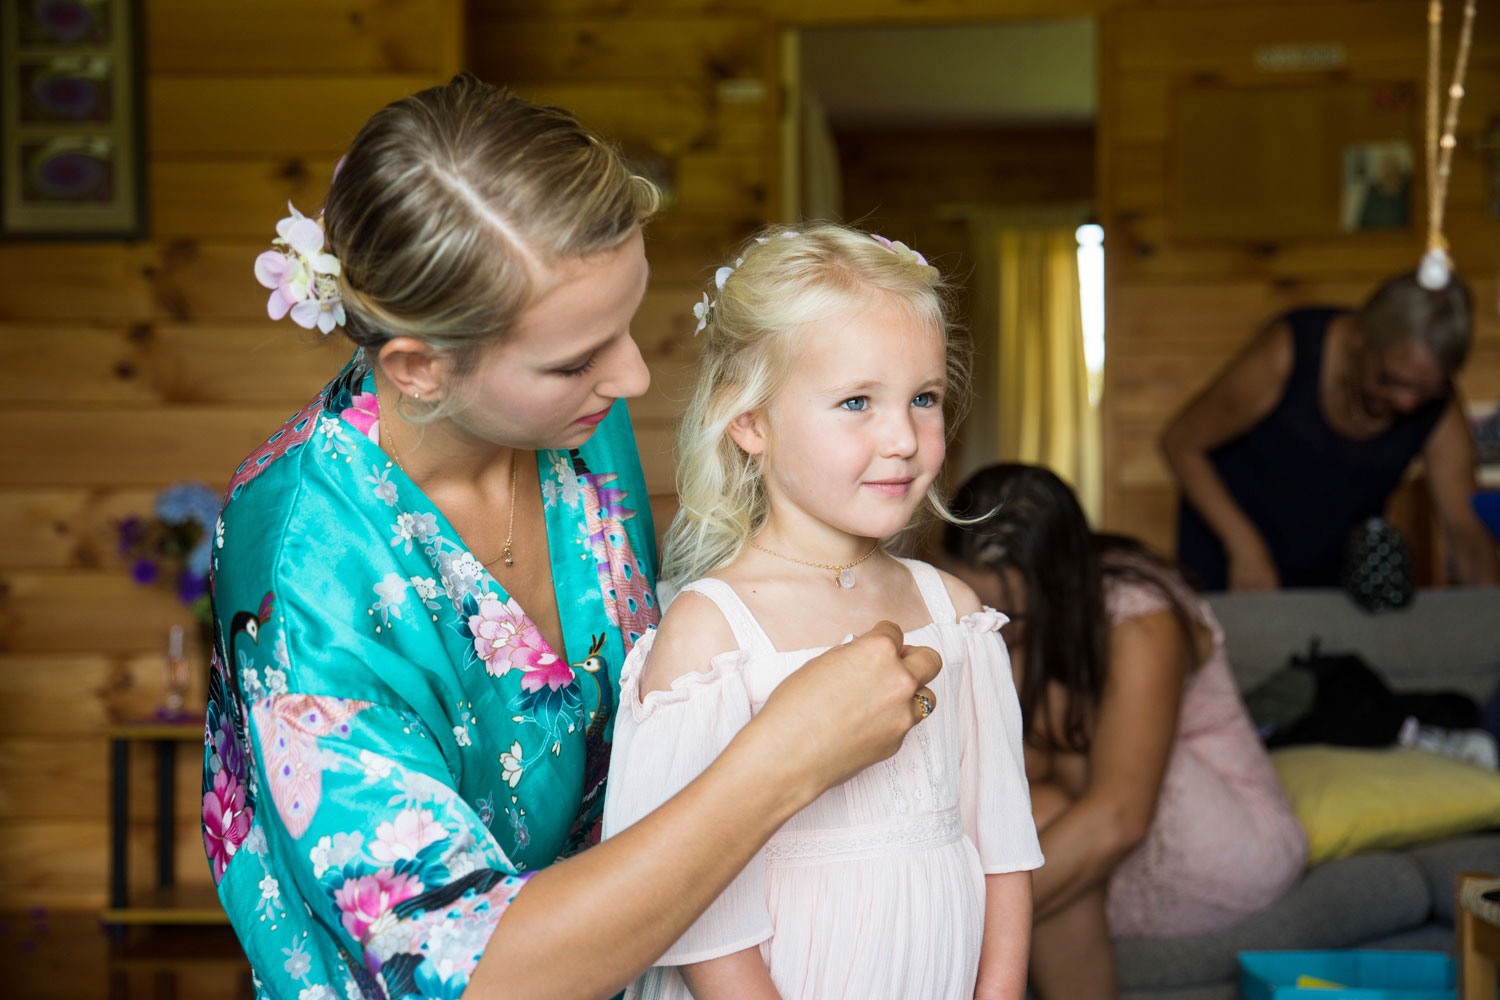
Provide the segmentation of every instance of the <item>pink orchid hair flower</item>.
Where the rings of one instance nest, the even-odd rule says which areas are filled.
[[[272,290],[267,302],[267,314],[275,321],[290,315],[292,320],[305,329],[317,329],[326,334],[345,323],[346,316],[336,280],[342,268],[336,256],[325,251],[326,238],[320,223],[301,214],[289,201],[289,216],[278,221],[276,227],[278,235],[272,245],[278,248],[264,252],[256,258],[254,270],[258,283]]]

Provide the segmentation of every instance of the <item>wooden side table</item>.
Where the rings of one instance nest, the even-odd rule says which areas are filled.
[[[1464,873],[1457,876],[1457,902],[1455,917],[1459,963],[1460,993],[1462,1000],[1495,1000],[1497,992],[1497,965],[1500,961],[1500,901],[1484,900],[1483,893],[1500,888],[1500,877]]]
[[[177,886],[174,869],[175,831],[175,762],[178,745],[187,744],[202,747],[205,727],[201,721],[181,722],[140,721],[115,724],[105,732],[110,742],[110,868],[109,905],[101,917],[118,937],[125,924],[180,925],[227,924],[229,920],[211,886]],[[156,756],[156,861],[155,884],[149,891],[131,896],[129,874],[129,759],[131,746],[143,743],[153,746]]]

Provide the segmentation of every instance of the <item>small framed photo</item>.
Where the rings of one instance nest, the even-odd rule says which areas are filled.
[[[1345,146],[1343,152],[1343,177],[1341,210],[1342,227],[1345,232],[1410,228],[1413,218],[1413,191],[1414,163],[1411,145],[1405,141],[1389,141]]]
[[[146,168],[139,0],[0,0],[0,240],[69,239],[137,239],[146,236]]]

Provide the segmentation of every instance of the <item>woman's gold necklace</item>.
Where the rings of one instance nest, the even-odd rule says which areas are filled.
[[[878,543],[868,552],[855,561],[845,564],[824,564],[805,560],[777,552],[752,541],[751,547],[788,561],[806,566],[827,570],[834,573],[834,584],[843,589],[849,589],[855,586],[856,581],[852,569],[867,560],[881,548]]]
[[[515,457],[515,449],[511,450],[509,467],[511,483],[507,533],[501,555],[482,563],[487,568],[502,559],[507,568],[514,566],[512,546],[517,492],[517,481]],[[395,451],[391,449],[389,453],[396,465],[408,478],[415,482],[414,478],[407,471]]]

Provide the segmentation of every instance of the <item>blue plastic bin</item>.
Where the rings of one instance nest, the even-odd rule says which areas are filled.
[[[1496,540],[1500,542],[1500,490],[1481,491],[1474,495],[1471,502],[1475,513]]]
[[[1442,952],[1345,950],[1323,951],[1246,952],[1240,953],[1242,1000],[1457,1000],[1455,960]],[[1347,989],[1299,987],[1295,984],[1302,974],[1341,984]]]

